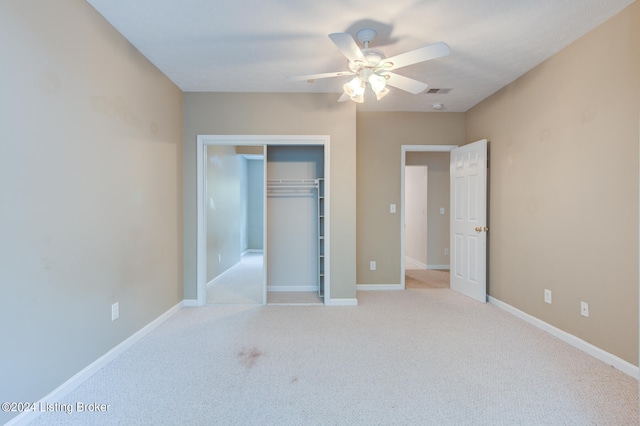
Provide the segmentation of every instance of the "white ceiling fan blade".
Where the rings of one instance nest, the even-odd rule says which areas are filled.
[[[390,64],[392,65],[387,65],[388,69],[396,69],[417,63],[449,55],[450,54],[450,50],[447,44],[443,42],[437,42],[411,51],[388,58],[382,61],[381,68],[384,68],[385,64]]]
[[[365,61],[365,57],[355,41],[351,35],[347,33],[333,33],[328,35],[329,37],[343,54],[350,62],[359,61]]]
[[[300,81],[313,80],[325,78],[345,76],[354,75],[354,73],[350,71],[342,71],[340,72],[335,72],[315,74],[310,75],[292,76],[288,77],[289,80],[296,81]]]
[[[385,75],[388,75],[387,85],[389,85],[408,92],[414,94],[418,94],[426,90],[428,86],[427,84],[398,74],[392,73],[385,73]]]

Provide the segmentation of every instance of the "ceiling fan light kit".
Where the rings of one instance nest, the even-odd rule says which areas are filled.
[[[369,43],[375,38],[376,30],[366,28],[359,31],[355,36],[365,46],[361,50],[351,35],[347,33],[333,33],[328,36],[348,60],[349,71],[345,71],[310,75],[289,77],[293,80],[314,80],[319,78],[338,77],[348,75],[356,75],[351,81],[343,85],[344,94],[340,97],[339,102],[346,101],[350,99],[358,103],[364,102],[364,94],[368,85],[375,94],[378,101],[390,92],[388,85],[417,95],[427,89],[428,85],[413,79],[391,72],[396,69],[417,63],[449,55],[450,51],[448,46],[442,42],[436,43],[392,57],[388,58],[379,50],[369,48]]]
[[[354,101],[360,103],[364,102],[364,93],[366,89],[366,85],[368,82],[372,90],[376,95],[377,100],[381,99],[390,91],[386,87],[387,79],[384,75],[376,74],[371,68],[363,67],[358,71],[357,76],[343,86],[344,92]]]

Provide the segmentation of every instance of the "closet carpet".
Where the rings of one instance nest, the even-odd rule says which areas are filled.
[[[78,402],[110,404],[108,412],[48,412],[35,419],[34,425],[437,425],[638,425],[638,381],[490,304],[482,304],[447,289],[410,289],[403,291],[358,292],[358,307],[265,306],[245,307],[215,306],[184,308],[65,397],[61,402],[74,405]]]

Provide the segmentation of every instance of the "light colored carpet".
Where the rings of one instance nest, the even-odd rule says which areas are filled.
[[[33,425],[478,425],[638,425],[638,381],[489,304],[481,304],[447,289],[411,289],[403,291],[358,292],[358,307],[257,306],[253,307],[212,306],[183,309],[68,395],[62,402],[72,404],[80,402],[111,404],[108,413],[43,413]]]
[[[416,269],[405,269],[405,288],[423,289],[450,288],[450,277],[449,270],[438,270]]]

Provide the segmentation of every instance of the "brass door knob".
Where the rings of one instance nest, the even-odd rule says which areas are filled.
[[[482,232],[483,228],[478,226],[478,227],[475,228],[475,231],[478,232]]]

